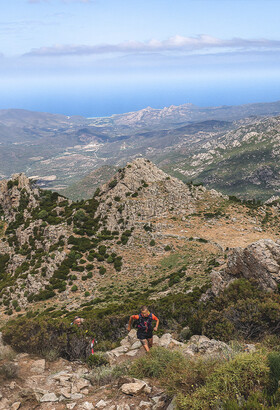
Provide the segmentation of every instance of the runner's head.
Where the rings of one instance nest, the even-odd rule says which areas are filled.
[[[141,315],[145,317],[149,316],[150,313],[147,307],[148,306],[142,306],[141,309]]]
[[[81,325],[83,321],[83,319],[77,316],[74,318],[73,324],[78,325],[76,326],[81,326]]]

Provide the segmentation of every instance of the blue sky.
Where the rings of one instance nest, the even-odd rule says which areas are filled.
[[[155,107],[191,102],[201,106],[280,100],[280,28],[279,24],[280,6],[279,0],[129,0],[14,0],[1,5],[0,34],[0,108],[23,108],[35,110],[92,116],[106,115],[143,108],[148,105]]]

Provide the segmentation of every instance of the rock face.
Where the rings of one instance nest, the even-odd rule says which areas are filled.
[[[238,278],[254,279],[264,291],[275,291],[280,283],[280,242],[275,242],[269,239],[265,239],[253,243],[244,249],[240,248],[235,248],[228,260],[226,268],[219,272],[213,272],[211,276],[213,284],[212,288],[212,292],[216,295],[233,281]]]

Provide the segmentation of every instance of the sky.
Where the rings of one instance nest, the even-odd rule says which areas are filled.
[[[0,109],[19,108],[72,115],[103,116],[136,110],[151,106],[155,108],[186,103],[191,103],[201,106],[230,105],[280,100],[280,2],[276,0],[77,0],[12,0],[1,5],[0,26]]]

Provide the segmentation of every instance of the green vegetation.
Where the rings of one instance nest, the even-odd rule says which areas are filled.
[[[157,380],[171,397],[176,395],[176,403],[179,410],[195,409],[200,410],[223,409],[227,410],[248,409],[279,409],[280,397],[278,385],[279,375],[279,354],[258,351],[254,353],[241,353],[235,352],[227,359],[218,358],[198,359],[188,359],[179,352],[158,347],[152,349],[149,356],[145,355],[134,362],[127,371],[133,376],[141,379],[149,377]],[[275,386],[273,391],[270,386]]]

